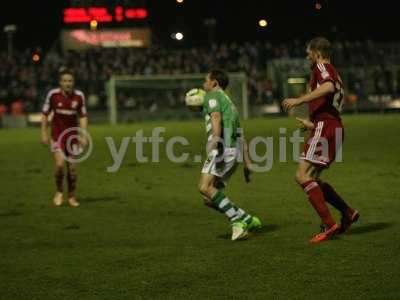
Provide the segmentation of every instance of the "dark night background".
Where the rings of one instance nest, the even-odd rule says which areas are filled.
[[[325,0],[319,1],[323,7],[320,11],[315,9],[316,1],[310,0],[290,1],[286,0],[276,1],[191,0],[185,0],[182,5],[178,5],[175,0],[131,1],[135,5],[145,4],[149,11],[149,18],[146,22],[123,24],[127,26],[149,26],[153,31],[153,38],[154,42],[171,43],[177,43],[170,38],[171,33],[179,30],[185,34],[184,45],[192,45],[208,43],[210,33],[204,24],[205,19],[215,18],[216,24],[213,35],[215,41],[253,41],[258,40],[283,41],[295,38],[305,39],[317,35],[325,35],[332,39],[364,39],[385,40],[390,41],[399,39],[397,20],[398,16],[395,1],[379,1],[367,2],[363,1]],[[18,30],[14,38],[16,48],[43,46],[48,47],[52,45],[57,41],[59,33],[63,26],[61,18],[63,7],[69,6],[71,1],[24,1],[17,4],[4,6],[0,12],[0,24],[2,29],[5,24],[17,24]],[[268,20],[269,24],[267,28],[259,28],[258,21],[261,17]],[[6,37],[2,30],[0,41],[5,48]],[[103,3],[107,1],[87,1],[87,3]],[[123,1],[108,1],[113,3],[123,3]]]

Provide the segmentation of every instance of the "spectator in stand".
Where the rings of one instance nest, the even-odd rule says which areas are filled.
[[[1,125],[1,121],[3,117],[7,111],[7,107],[3,104],[0,103],[0,127]]]
[[[12,101],[11,108],[11,114],[14,116],[19,116],[23,115],[24,111],[24,106],[22,100],[21,100],[18,99],[13,102]]]

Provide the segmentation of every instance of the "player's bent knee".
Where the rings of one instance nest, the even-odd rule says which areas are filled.
[[[211,197],[212,187],[205,183],[200,183],[199,186],[199,191],[201,194],[209,199]]]
[[[203,200],[205,205],[208,206],[212,207],[212,202],[209,197],[208,197],[204,195],[203,196]]]
[[[200,186],[199,190],[202,195],[209,197],[209,187],[207,185],[203,185],[201,186]]]
[[[206,195],[208,187],[207,186],[207,185],[201,182],[200,182],[198,186],[198,188],[199,192],[203,195]]]
[[[296,182],[301,185],[302,184],[308,181],[309,180],[310,180],[307,175],[300,171],[298,171],[297,173],[296,171],[295,180]]]

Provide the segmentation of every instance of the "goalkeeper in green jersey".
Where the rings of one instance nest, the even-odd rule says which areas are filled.
[[[246,237],[249,230],[261,228],[261,221],[256,217],[249,214],[237,206],[229,199],[225,196],[223,188],[226,186],[228,180],[235,170],[240,159],[243,158],[245,181],[249,182],[250,176],[251,161],[249,157],[247,145],[240,127],[239,114],[234,104],[225,92],[229,83],[229,79],[226,73],[220,70],[213,70],[206,77],[203,86],[206,93],[204,97],[203,110],[208,138],[207,145],[207,153],[208,157],[203,166],[199,183],[199,190],[205,200],[205,204],[225,214],[229,219],[232,229],[232,240],[238,240]]]

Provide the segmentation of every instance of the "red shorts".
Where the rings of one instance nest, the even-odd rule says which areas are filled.
[[[61,142],[52,140],[51,144],[51,148],[52,152],[61,152],[67,157],[75,157],[80,154],[81,150],[81,148],[78,139],[74,138],[65,142]]]
[[[310,136],[304,145],[304,150],[300,157],[300,159],[308,161],[321,167],[327,167],[337,158],[340,162],[342,158],[341,154],[343,141],[344,141],[344,129],[342,124],[339,120],[333,119],[323,120],[314,122],[314,128],[312,131]]]

